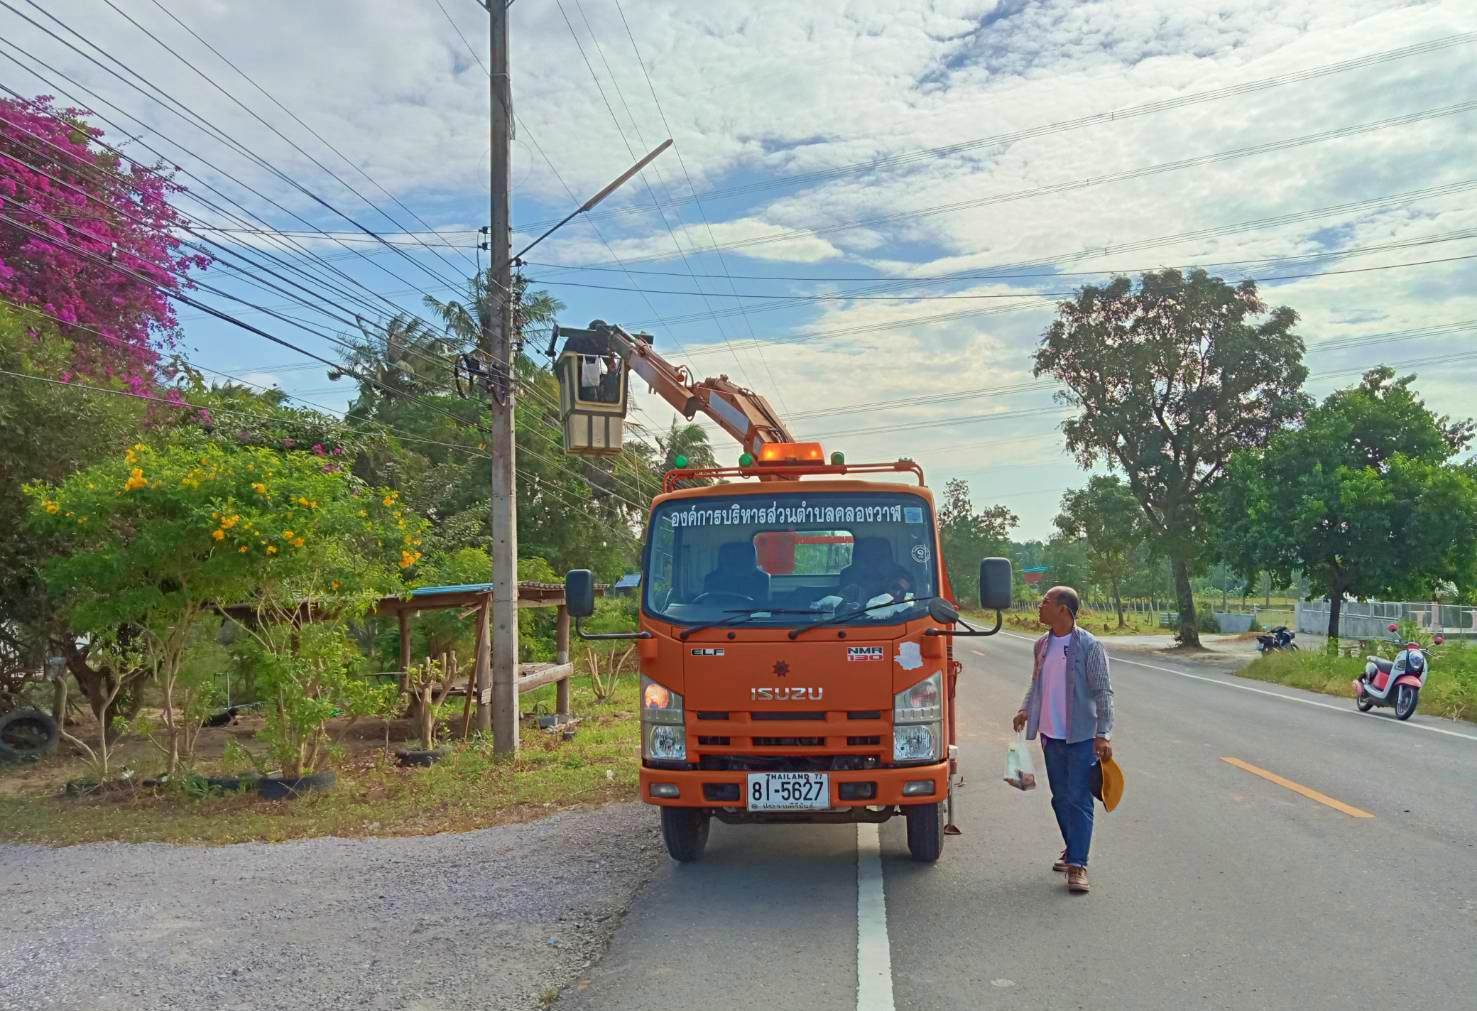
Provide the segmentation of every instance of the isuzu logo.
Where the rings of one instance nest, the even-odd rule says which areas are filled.
[[[822,701],[824,689],[820,687],[780,687],[776,688],[762,687],[751,688],[751,701]]]

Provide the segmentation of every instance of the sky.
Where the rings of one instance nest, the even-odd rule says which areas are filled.
[[[1477,137],[1477,6],[1468,2],[990,2],[986,0],[515,0],[509,14],[515,137],[512,213],[519,248],[668,137],[675,145],[597,210],[570,223],[526,256],[525,276],[565,304],[558,321],[578,327],[599,318],[653,334],[656,348],[700,377],[723,374],[769,398],[795,433],[857,461],[917,458],[934,486],[963,477],[980,507],[1003,503],[1018,515],[1017,538],[1047,538],[1062,494],[1088,477],[1064,451],[1054,384],[1032,376],[1032,356],[1060,298],[1113,272],[1200,265],[1229,280],[1257,277],[1264,300],[1296,309],[1316,397],[1384,362],[1420,376],[1417,387],[1436,410],[1467,417],[1477,365]],[[398,309],[427,316],[424,295],[449,298],[486,257],[475,246],[489,217],[488,19],[478,0],[256,0],[0,0],[0,85],[93,110],[108,137],[140,162],[179,165],[184,211],[236,253],[263,251],[332,278],[339,292],[310,309],[212,268],[209,283],[276,316],[214,294],[199,298],[329,359],[355,311],[370,318]],[[188,354],[196,364],[339,411],[354,391],[311,360],[186,307],[180,313]],[[664,430],[674,413],[640,389],[632,421]],[[736,459],[739,448],[713,428],[719,460]]]

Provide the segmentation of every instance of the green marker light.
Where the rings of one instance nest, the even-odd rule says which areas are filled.
[[[839,451],[834,451],[831,455],[831,464],[834,466],[840,466],[845,464],[845,457],[843,452]]]
[[[689,463],[688,458],[684,455],[677,455],[674,459],[675,468],[679,469],[683,469],[687,468]]]
[[[752,454],[745,452],[739,457],[739,465],[746,468],[752,466],[754,463],[754,458]]]

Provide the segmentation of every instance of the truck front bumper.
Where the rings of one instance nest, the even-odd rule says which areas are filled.
[[[942,802],[947,798],[949,787],[949,761],[934,764],[829,772],[830,811],[842,811],[854,808],[903,806]],[[671,770],[643,766],[640,771],[641,798],[648,803],[664,806],[747,810],[748,773],[743,771]]]

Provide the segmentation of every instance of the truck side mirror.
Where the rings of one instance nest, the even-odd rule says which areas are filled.
[[[939,597],[935,597],[928,602],[928,610],[930,617],[939,624],[951,625],[959,621],[959,611],[949,602]]]
[[[1008,558],[984,558],[980,564],[979,582],[981,606],[986,610],[1001,611],[1010,609],[1013,602],[1013,578],[1012,563]]]
[[[566,572],[564,593],[566,607],[570,615],[576,618],[587,618],[593,614],[595,603],[595,586],[593,574],[589,569],[575,569]]]

